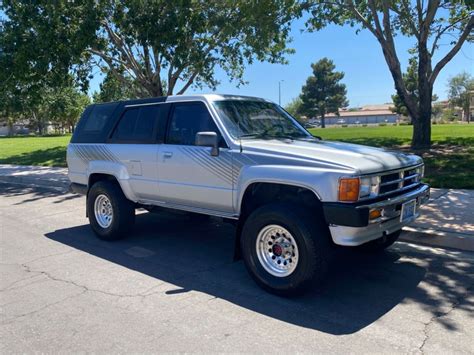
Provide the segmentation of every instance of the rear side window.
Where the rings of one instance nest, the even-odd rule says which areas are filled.
[[[116,107],[116,104],[103,104],[94,106],[85,123],[83,127],[83,132],[87,134],[88,133],[97,133],[101,132],[104,128],[107,122],[113,111]]]
[[[157,122],[161,115],[162,105],[152,105],[148,106],[138,107],[126,109],[119,121],[112,135],[112,141],[119,142],[147,143],[151,143],[155,141],[156,133],[155,127]]]
[[[196,134],[199,132],[212,131],[220,135],[219,131],[208,111],[205,105],[199,101],[195,103],[191,103],[175,104],[169,125],[168,134],[166,143],[170,144],[185,145],[195,145]]]

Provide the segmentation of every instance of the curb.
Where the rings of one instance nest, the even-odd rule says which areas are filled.
[[[63,190],[67,191],[69,187],[70,182],[65,168],[53,168],[37,166],[23,166],[3,164],[0,167],[0,182],[30,186],[43,187]]]
[[[474,252],[474,236],[468,234],[447,232],[426,230],[421,229],[421,228],[405,227],[399,239],[402,242],[406,242],[434,247],[446,248],[451,249]]]
[[[0,183],[5,183],[15,185],[19,185],[27,187],[34,187],[52,189],[65,193],[69,192],[69,183],[62,183],[57,181],[49,180],[30,179],[22,177],[10,176],[0,176]]]

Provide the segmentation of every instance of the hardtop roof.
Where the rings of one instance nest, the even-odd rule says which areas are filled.
[[[142,99],[122,100],[109,102],[99,103],[94,103],[91,105],[115,104],[119,104],[134,105],[154,103],[165,102],[175,102],[195,100],[213,101],[228,100],[248,100],[257,101],[272,102],[263,98],[248,96],[241,95],[221,94],[197,94],[195,95],[177,95],[157,97],[146,98]]]

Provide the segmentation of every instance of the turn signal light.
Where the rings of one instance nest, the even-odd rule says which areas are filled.
[[[377,209],[376,209],[369,211],[369,219],[372,220],[376,219],[380,217],[381,217],[381,210]]]
[[[339,194],[338,192],[339,201],[354,202],[358,200],[359,196],[360,182],[359,178],[341,178],[339,182]]]

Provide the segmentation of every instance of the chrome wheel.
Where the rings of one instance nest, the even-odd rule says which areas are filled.
[[[110,200],[105,194],[101,194],[96,197],[94,204],[94,210],[95,218],[98,224],[103,228],[107,228],[111,225],[113,218],[113,209]]]
[[[259,261],[265,270],[272,275],[278,277],[286,277],[293,273],[297,266],[299,257],[298,248],[295,240],[289,231],[283,227],[278,225],[268,225],[260,230],[256,240],[256,250]]]

